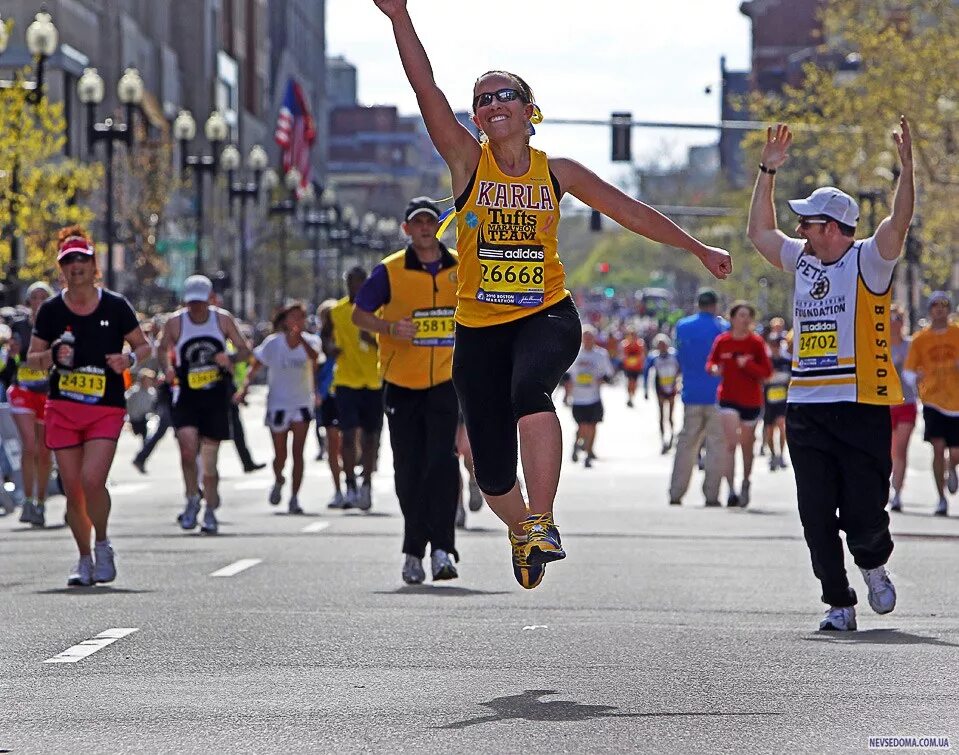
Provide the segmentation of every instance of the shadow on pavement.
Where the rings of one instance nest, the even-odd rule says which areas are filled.
[[[689,711],[638,713],[619,713],[617,706],[580,704],[572,701],[546,701],[539,698],[560,693],[554,690],[527,690],[519,694],[495,698],[480,705],[491,710],[490,714],[435,727],[439,729],[463,729],[473,725],[509,720],[582,722],[606,718],[627,717],[631,718],[661,717],[742,716],[780,716],[785,714],[777,711],[757,712]]]
[[[893,628],[886,629],[879,628],[852,632],[819,632],[803,639],[811,641],[820,641],[838,644],[881,644],[902,645],[921,644],[946,647],[959,647],[959,644],[941,640],[935,637],[929,637],[910,633]]]
[[[436,595],[461,597],[475,595],[501,595],[510,594],[506,591],[489,591],[453,586],[436,586],[423,584],[425,585],[407,585],[399,587],[394,590],[374,591],[373,594],[382,595],[408,595],[415,594],[436,596]]]
[[[119,594],[137,594],[152,593],[156,591],[152,590],[144,590],[121,588],[117,588],[101,585],[95,585],[87,587],[72,587],[54,588],[35,591],[34,594],[43,595],[61,594],[66,595],[81,595],[85,596],[96,595]]]

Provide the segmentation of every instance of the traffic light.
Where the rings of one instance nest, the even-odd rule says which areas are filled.
[[[611,114],[612,134],[612,153],[611,160],[614,162],[631,162],[631,134],[632,116],[631,112],[615,112]]]
[[[594,209],[595,210],[591,210],[589,227],[591,232],[600,232],[602,229],[602,216],[600,212]]]
[[[610,266],[608,262],[601,262],[597,264],[597,269],[600,274],[608,274],[610,270]]]

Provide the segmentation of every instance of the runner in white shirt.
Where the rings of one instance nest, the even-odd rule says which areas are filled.
[[[269,494],[270,505],[279,505],[285,480],[283,473],[286,463],[288,434],[292,432],[292,475],[289,514],[303,514],[298,502],[298,492],[302,483],[304,467],[304,448],[315,404],[315,369],[321,350],[319,337],[305,331],[306,308],[298,302],[279,309],[273,320],[274,332],[255,348],[250,362],[251,366],[241,391],[241,401],[246,395],[250,382],[262,365],[268,368],[268,388],[266,424],[271,430],[275,454],[273,464],[275,482]]]
[[[577,431],[571,460],[577,462],[580,450],[585,452],[584,466],[590,468],[595,457],[593,451],[598,423],[603,420],[604,411],[600,393],[600,385],[611,378],[614,372],[607,350],[596,345],[596,329],[586,324],[583,328],[581,351],[567,373],[566,382],[566,401],[572,405],[573,417],[577,424]]]

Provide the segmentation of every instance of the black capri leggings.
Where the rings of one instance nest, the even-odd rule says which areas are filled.
[[[517,423],[521,417],[535,413],[556,411],[550,396],[577,355],[581,342],[581,326],[578,313],[571,297],[536,313],[512,322],[484,327],[456,326],[452,373],[472,450],[476,480],[481,490],[490,495],[504,495],[515,486],[518,454]]]

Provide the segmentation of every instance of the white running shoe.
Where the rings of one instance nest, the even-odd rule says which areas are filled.
[[[855,606],[841,607],[830,606],[819,626],[819,631],[853,631],[857,629]]]
[[[431,557],[432,575],[433,581],[449,580],[457,578],[458,574],[450,554],[443,550],[437,549],[432,551]]]
[[[197,524],[197,520],[200,510],[200,497],[197,493],[196,495],[188,496],[185,510],[177,517],[177,521],[184,530],[191,530],[195,528]]]
[[[371,493],[371,484],[367,482],[362,484],[359,489],[357,498],[356,505],[360,510],[367,511],[371,508],[372,504]]]
[[[203,521],[201,527],[201,532],[205,534],[214,535],[218,534],[218,522],[213,509],[207,506],[204,512]]]
[[[102,543],[95,543],[94,549],[95,563],[93,574],[93,581],[97,583],[107,583],[113,581],[116,577],[115,556],[114,551],[109,541]]]
[[[345,499],[341,491],[337,490],[333,497],[327,505],[327,508],[332,509],[341,509],[345,508]]]
[[[947,478],[947,488],[950,494],[955,494],[959,489],[959,475],[957,475],[957,470],[955,466],[950,466]]]
[[[895,588],[884,565],[871,569],[860,569],[868,588],[868,602],[873,611],[879,614],[887,614],[895,609],[897,596]]]
[[[412,555],[406,554],[402,571],[402,579],[407,584],[421,584],[425,579],[425,572],[422,563],[422,559],[416,557]]]
[[[288,513],[291,515],[300,515],[304,514],[303,509],[299,505],[297,496],[294,495],[290,498],[288,506]]]
[[[281,502],[283,481],[279,481],[274,483],[270,491],[268,499],[270,505],[277,505]]]
[[[94,565],[92,556],[87,555],[80,557],[76,565],[68,576],[67,583],[67,587],[76,586],[89,586],[93,584],[94,576]]]
[[[948,516],[948,503],[945,497],[940,497],[934,513],[937,516]]]

